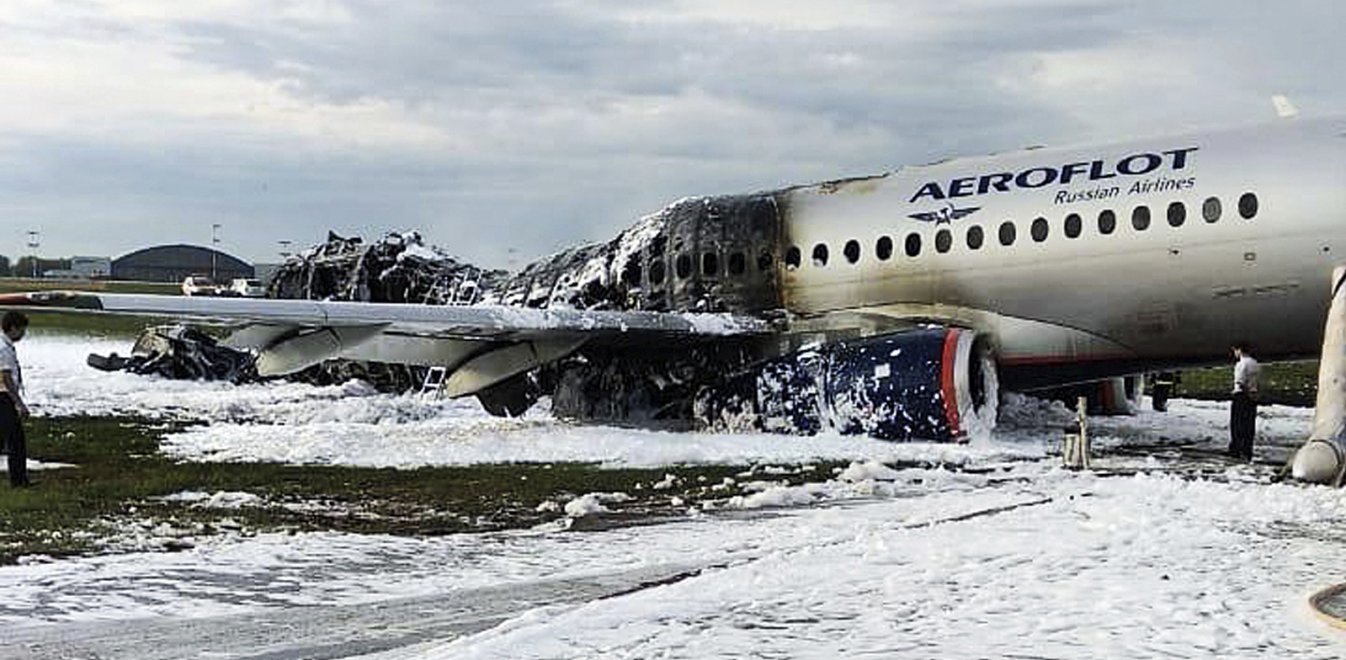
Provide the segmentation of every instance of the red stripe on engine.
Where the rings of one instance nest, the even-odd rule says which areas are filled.
[[[950,328],[946,335],[943,348],[941,375],[941,389],[945,414],[949,427],[951,436],[957,440],[961,434],[960,421],[956,392],[955,364],[960,330]]]

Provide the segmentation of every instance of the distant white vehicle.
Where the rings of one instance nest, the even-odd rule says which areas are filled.
[[[182,289],[183,295],[190,296],[210,296],[216,294],[216,288],[213,282],[207,277],[199,275],[192,275],[185,278],[182,284]]]
[[[266,289],[259,279],[237,278],[232,280],[229,290],[230,294],[243,297],[265,297],[266,293]]]

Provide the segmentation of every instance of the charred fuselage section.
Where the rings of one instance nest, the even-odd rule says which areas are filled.
[[[484,294],[506,278],[505,271],[483,269],[461,262],[426,244],[416,232],[403,234],[393,233],[367,245],[360,237],[346,238],[330,233],[326,242],[310,249],[283,264],[271,280],[267,296],[277,298],[425,304],[472,304],[480,301]]]
[[[777,265],[782,222],[776,194],[761,194],[684,199],[646,218],[607,243],[582,246],[533,263],[486,295],[486,300],[507,305],[633,311],[766,313],[781,307]],[[698,391],[719,382],[728,373],[747,367],[773,348],[760,342],[699,339],[668,346],[622,345],[580,349],[575,355],[545,368],[539,379],[553,394],[553,412],[564,417],[611,422],[685,426],[693,423],[693,401]]]
[[[685,199],[643,219],[608,243],[585,245],[532,263],[486,296],[487,301],[538,308],[559,306],[582,309],[634,310],[673,312],[721,312],[756,313],[780,307],[776,261],[782,222],[775,193],[750,195],[695,198]]]
[[[368,244],[358,237],[346,238],[330,232],[326,242],[314,247],[287,261],[275,274],[268,288],[268,297],[276,298],[441,305],[468,305],[476,303],[507,277],[506,271],[482,269],[457,260],[436,248],[426,245],[418,233],[408,232],[403,234],[393,233]],[[423,386],[428,371],[427,367],[336,359],[326,361],[291,375],[289,379],[323,385],[359,378],[368,381],[381,391],[405,391]]]
[[[268,288],[268,297],[276,298],[443,305],[475,303],[507,277],[505,271],[481,269],[459,261],[425,243],[416,232],[402,234],[394,233],[372,242],[329,234],[327,241],[288,260],[276,273]],[[224,380],[241,383],[268,379],[258,373],[258,355],[219,343],[212,336],[178,326],[147,327],[128,357],[90,355],[89,364],[103,370],[121,370],[181,379]],[[289,380],[324,386],[360,378],[382,392],[403,392],[422,387],[429,368],[408,365],[333,359],[284,376]]]

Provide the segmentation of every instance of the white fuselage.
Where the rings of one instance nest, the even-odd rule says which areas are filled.
[[[1258,127],[1070,149],[1046,148],[905,168],[887,175],[792,189],[785,205],[781,288],[785,306],[801,318],[925,318],[968,325],[993,335],[1002,365],[1052,364],[1096,361],[1185,362],[1222,358],[1233,340],[1247,340],[1267,357],[1314,354],[1320,346],[1331,268],[1346,259],[1346,177],[1346,120],[1287,120]],[[1133,226],[1133,214],[1141,207],[1149,209],[1149,227]],[[1014,228],[1012,244],[1001,244],[1004,223]],[[1110,234],[1099,229],[1109,212],[1116,218]],[[968,233],[982,232],[981,247],[969,247]],[[818,245],[826,248],[826,264],[812,258]],[[799,266],[789,264],[791,246],[799,248]],[[885,237],[891,241],[891,256],[881,254]]]

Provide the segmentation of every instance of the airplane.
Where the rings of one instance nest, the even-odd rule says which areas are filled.
[[[579,247],[530,264],[473,305],[437,306],[306,300],[261,300],[67,292],[0,295],[0,305],[186,318],[235,326],[227,344],[256,352],[259,374],[283,376],[332,357],[442,367],[448,396],[477,396],[493,414],[518,415],[542,395],[551,395],[554,414],[585,420],[668,426],[810,434],[828,430],[891,440],[964,441],[990,433],[1001,391],[1032,391],[1081,383],[1110,383],[1139,373],[1228,361],[1231,343],[1249,341],[1263,360],[1315,356],[1321,345],[1331,269],[1343,261],[1346,241],[1336,235],[1346,222],[1346,118],[1293,118],[1251,126],[1078,147],[1036,148],[900,168],[887,173],[746,194],[686,198],[646,217],[609,242]]]

